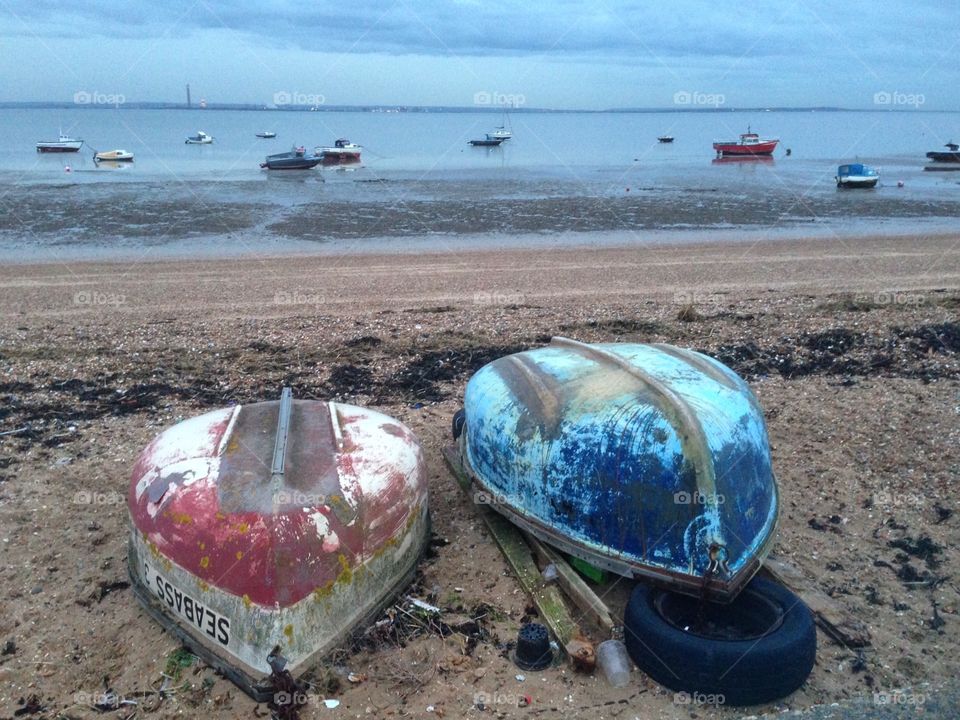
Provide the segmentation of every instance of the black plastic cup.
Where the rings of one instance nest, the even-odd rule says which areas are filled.
[[[541,670],[551,665],[553,658],[553,653],[550,645],[548,632],[546,627],[538,623],[526,623],[519,630],[516,649],[514,655],[514,663],[522,669],[529,671]]]

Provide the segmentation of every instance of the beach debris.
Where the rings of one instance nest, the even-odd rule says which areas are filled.
[[[677,316],[677,320],[681,322],[695,322],[701,320],[703,316],[698,312],[694,304],[688,303],[679,310]]]
[[[298,720],[301,708],[306,705],[308,697],[307,692],[308,688],[306,684],[295,679],[286,668],[287,660],[281,653],[280,645],[274,647],[267,658],[267,662],[271,669],[269,680],[274,692],[267,704],[278,720]]]
[[[47,708],[41,703],[39,696],[35,694],[31,694],[25,699],[21,697],[18,703],[18,708],[14,711],[13,715],[17,717],[35,714],[45,712]]]
[[[934,569],[939,566],[940,562],[937,556],[942,553],[943,547],[934,542],[928,535],[923,535],[915,539],[908,536],[888,541],[888,546],[901,550],[909,556],[923,560],[929,569]]]
[[[811,582],[798,568],[780,558],[770,556],[764,561],[763,570],[775,580],[792,590],[810,609],[818,626],[835,642],[850,649],[867,647],[871,645],[871,634],[866,624],[854,616]]]
[[[179,681],[182,676],[185,669],[194,665],[198,658],[185,647],[182,646],[175,649],[168,655],[164,671],[164,675],[168,677],[174,682]]]
[[[118,580],[114,581],[101,581],[92,586],[86,593],[75,601],[79,606],[88,607],[95,602],[99,604],[106,596],[112,592],[126,589],[130,587],[130,582],[123,580]]]
[[[601,643],[597,648],[596,653],[598,660],[598,664],[607,682],[612,686],[618,688],[625,687],[629,682],[632,664],[625,645],[623,641],[615,639],[610,639]]]
[[[336,709],[340,704],[340,700],[328,698],[323,701],[326,708],[329,709]]]
[[[556,571],[558,584],[571,601],[604,632],[612,633],[615,627],[609,609],[578,573],[574,571],[574,567],[581,568],[581,572],[589,572],[595,582],[604,582],[605,572],[577,558],[571,558],[571,563],[558,551],[540,541],[530,533],[523,533],[538,562],[545,565],[544,574],[551,565]],[[586,642],[581,636],[580,641]]]
[[[441,614],[441,609],[416,598],[406,597],[407,601],[417,609],[432,615],[437,615]]]
[[[537,623],[527,623],[522,625],[518,633],[517,642],[513,657],[514,663],[523,670],[536,671],[544,669],[553,662],[553,654],[549,639],[548,629],[544,625]]]
[[[477,504],[476,508],[518,580],[522,589],[532,598],[536,610],[554,635],[564,644],[580,632],[568,609],[558,588],[553,585],[544,585],[541,573],[532,555],[531,550],[520,530],[499,514],[490,509],[488,505]],[[444,458],[462,490],[469,493],[471,481],[464,471],[456,446],[449,445],[442,450]]]
[[[566,645],[565,649],[571,661],[574,671],[589,674],[593,672],[596,666],[597,659],[595,650],[593,644],[584,638],[575,638]]]
[[[932,611],[932,615],[931,619],[925,621],[925,624],[932,630],[938,630],[946,624],[946,622],[938,612],[938,605],[935,599],[931,598]]]
[[[368,678],[367,674],[351,672],[347,676],[348,681],[353,684],[359,684],[365,682]]]
[[[522,682],[526,680],[526,676],[522,674],[517,674],[516,673],[515,678],[518,682]]]
[[[542,574],[544,582],[547,583],[554,582],[558,577],[559,573],[556,564],[550,563],[542,569]]]

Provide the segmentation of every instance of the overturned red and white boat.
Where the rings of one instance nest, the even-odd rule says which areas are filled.
[[[151,615],[199,656],[222,671],[258,701],[267,699],[271,692],[268,657],[278,645],[289,671],[296,676],[371,620],[410,582],[428,537],[427,479],[422,452],[413,434],[396,420],[374,411],[343,404],[293,399],[286,389],[280,400],[220,409],[179,423],[156,437],[141,454],[132,473],[128,501],[131,520],[129,567],[135,593]]]
[[[747,132],[740,135],[739,141],[719,141],[712,143],[718,157],[735,156],[767,156],[772,154],[780,139],[763,139],[756,133],[752,132],[749,126]]]

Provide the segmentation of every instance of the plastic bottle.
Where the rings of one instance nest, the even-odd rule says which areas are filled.
[[[623,641],[611,639],[598,644],[596,651],[598,665],[608,683],[615,688],[625,687],[629,682],[630,669],[632,665]]]

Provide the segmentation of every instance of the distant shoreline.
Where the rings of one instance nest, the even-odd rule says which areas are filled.
[[[960,113],[960,109],[922,109],[910,107],[854,108],[823,106],[799,107],[695,107],[675,106],[655,108],[557,109],[553,108],[511,107],[499,105],[443,106],[398,105],[390,104],[337,105],[297,105],[275,106],[253,103],[207,103],[205,107],[178,102],[126,101],[114,104],[102,103],[81,103],[69,101],[0,101],[0,109],[64,109],[87,110],[146,110],[304,112],[418,113],[481,113],[500,114],[507,112],[514,114],[669,114],[677,113],[706,114],[774,112],[803,113],[814,112],[833,113],[860,112],[883,113]]]

